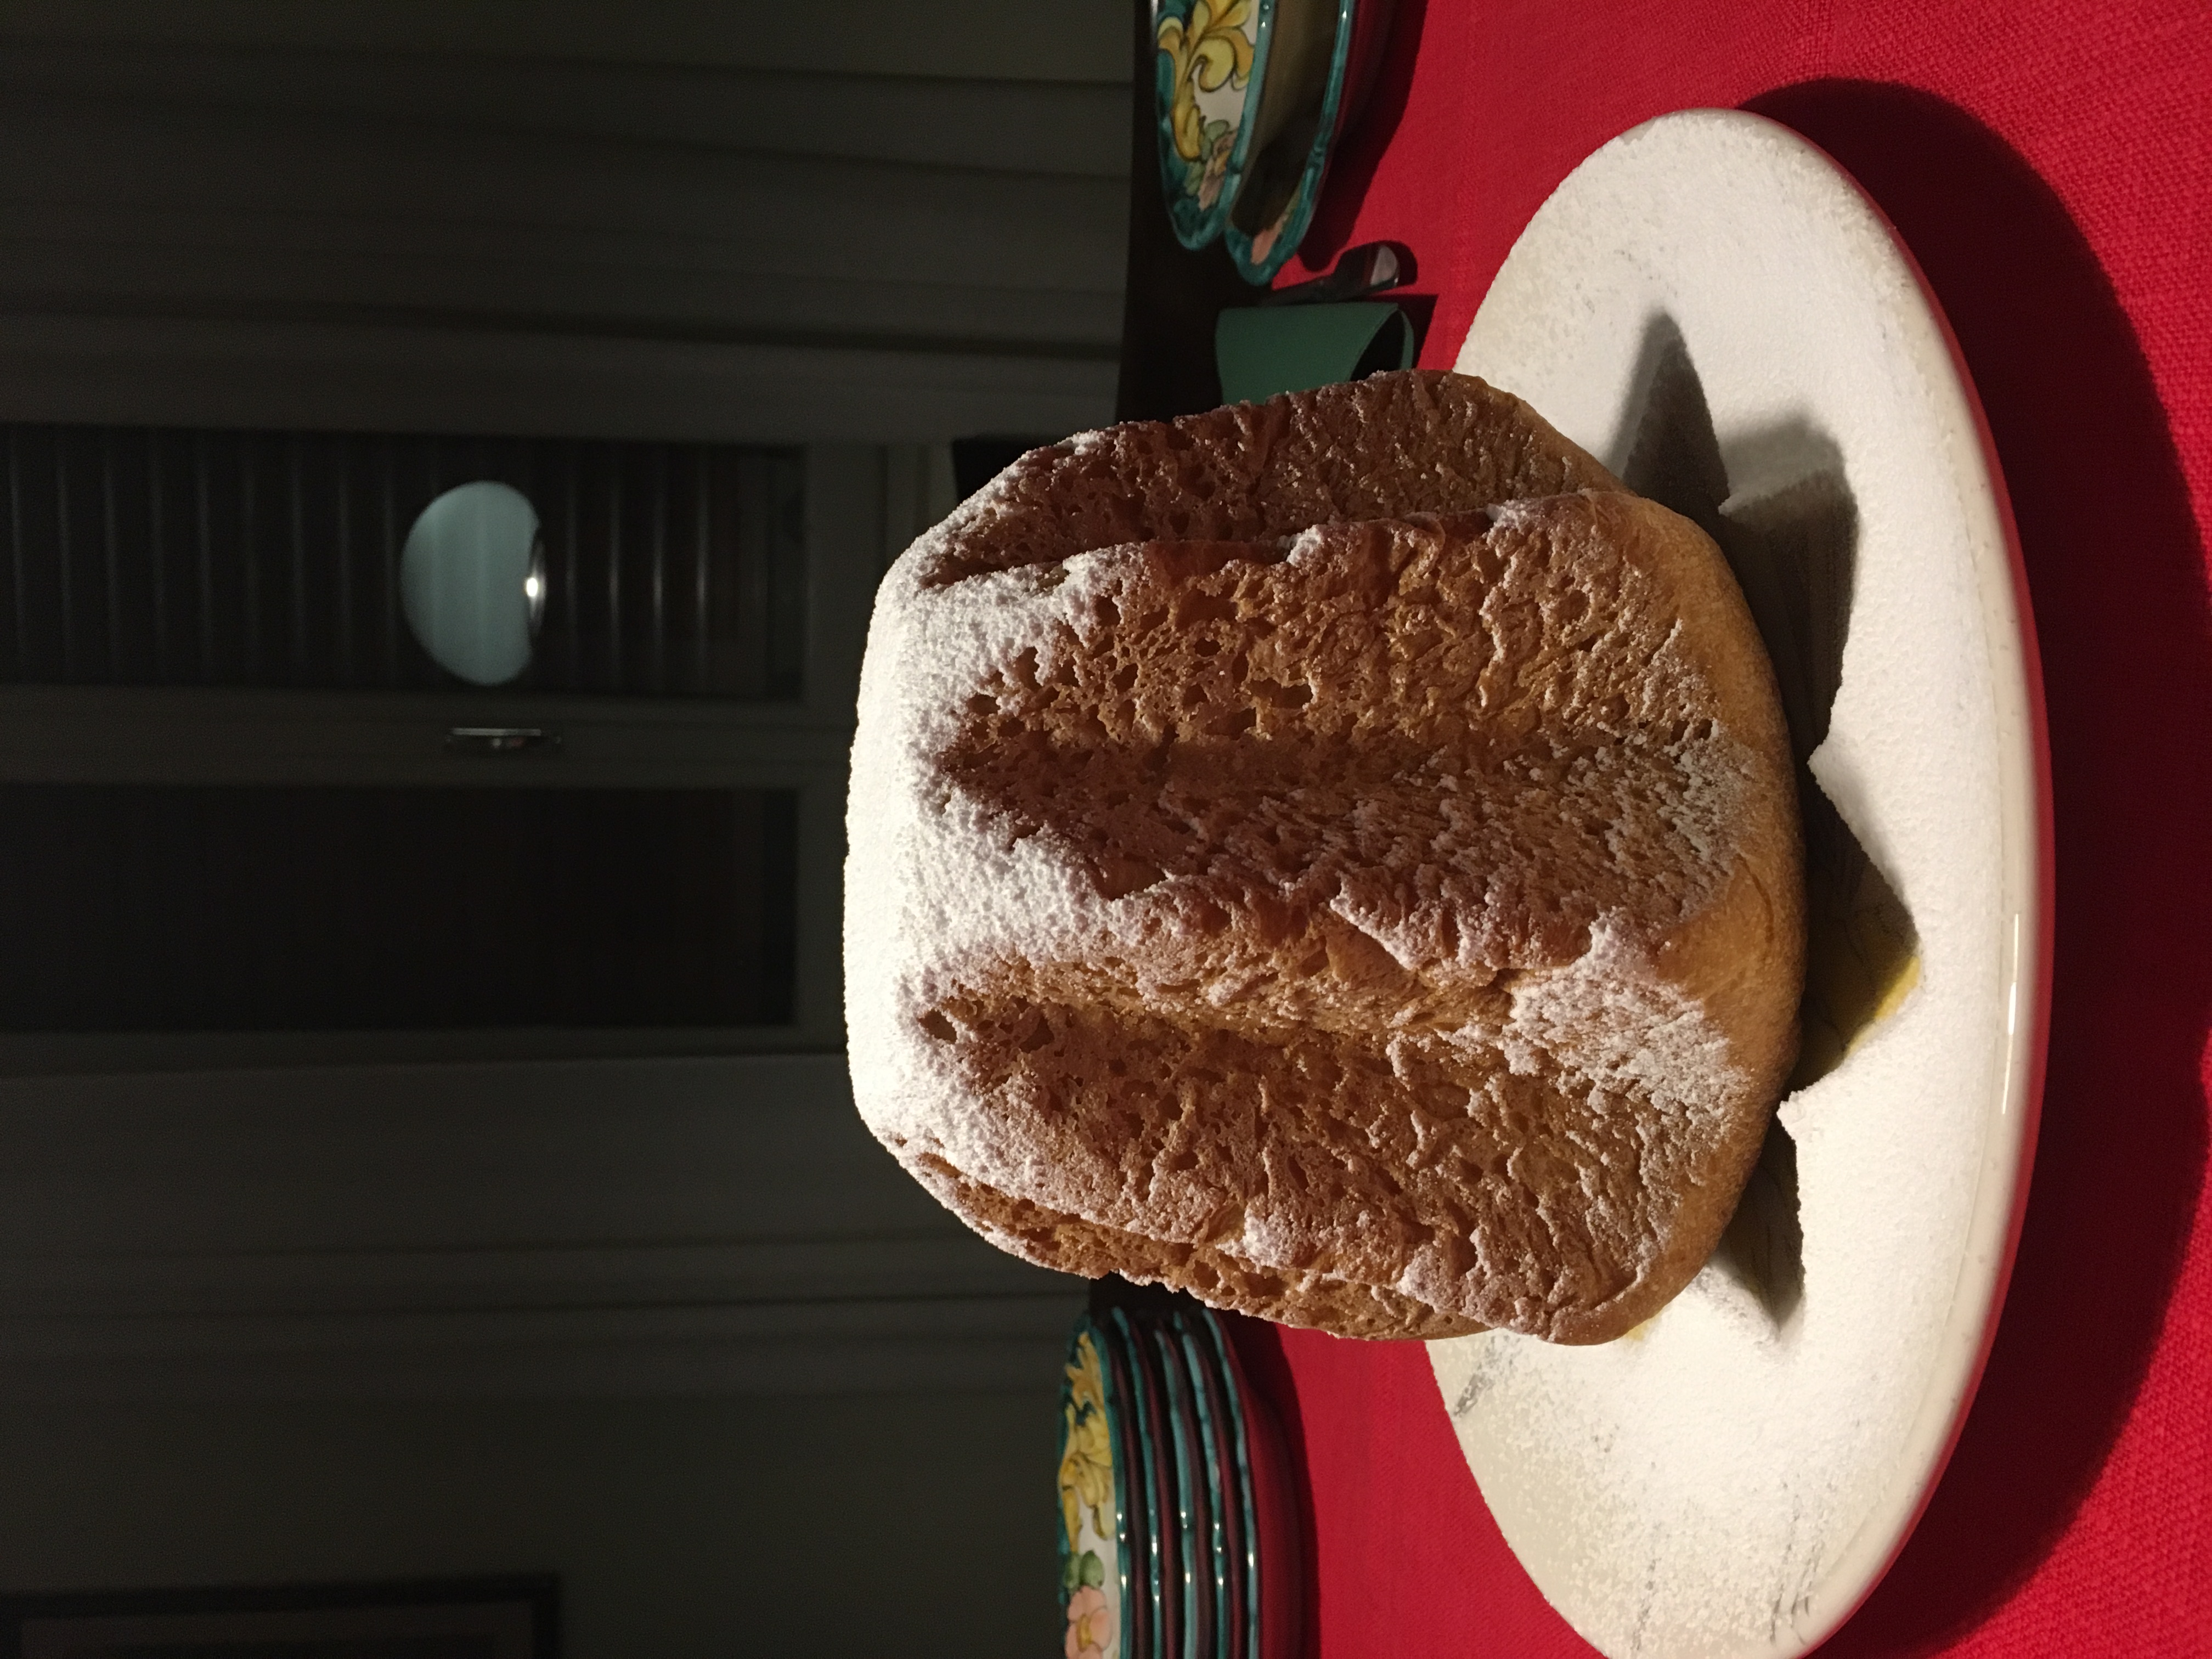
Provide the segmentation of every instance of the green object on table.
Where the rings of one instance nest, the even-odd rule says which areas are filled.
[[[1224,403],[1256,402],[1278,394],[1359,379],[1370,374],[1411,367],[1414,354],[1413,330],[1401,308],[1377,301],[1236,308],[1221,312],[1216,327],[1216,353]]]

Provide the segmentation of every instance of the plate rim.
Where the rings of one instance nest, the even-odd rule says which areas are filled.
[[[2005,893],[2012,921],[2012,963],[2006,980],[2014,1016],[2006,1040],[2006,1073],[1995,1099],[1997,1117],[2018,1116],[2008,1158],[1995,1136],[1986,1145],[1960,1277],[1979,1279],[1978,1329],[1954,1364],[1948,1399],[1931,1385],[1906,1442],[1921,1454],[1917,1488],[1892,1536],[1879,1543],[1864,1540],[1873,1517],[1856,1533],[1844,1552],[1862,1581],[1806,1651],[1828,1639],[1864,1604],[1911,1540],[1954,1454],[1993,1349],[2016,1260],[2033,1179],[2048,1054],[2056,900],[2055,818],[2044,678],[2027,573],[2000,454],[1970,366],[1940,297],[1900,231],[1848,167],[1786,124],[1748,112],[1723,112],[1776,130],[1827,164],[1881,227],[1912,280],[1952,369],[1948,391],[1958,397],[1980,459],[1996,533],[1976,549],[1975,571],[2001,729],[1998,753]],[[1955,1291],[1946,1339],[1956,1332],[1960,1297]],[[2025,985],[2027,1018],[2017,1018]]]
[[[1143,1402],[1133,1357],[1107,1320],[1087,1310],[1081,1322],[1097,1334],[1108,1387],[1109,1421],[1117,1483],[1122,1597],[1118,1639],[1121,1659],[1142,1659],[1156,1647],[1156,1617],[1150,1608],[1149,1589],[1155,1550],[1151,1535],[1151,1507],[1147,1488],[1147,1453],[1142,1439]]]
[[[1256,1650],[1256,1553],[1242,1411],[1232,1381],[1221,1363],[1219,1317],[1210,1307],[1194,1302],[1190,1307],[1176,1309],[1175,1322],[1200,1407],[1213,1494],[1220,1632],[1216,1649],[1230,1659],[1248,1659]]]
[[[1149,1609],[1148,1629],[1151,1652],[1161,1656],[1180,1655],[1182,1632],[1180,1607],[1170,1605],[1180,1562],[1171,1559],[1179,1518],[1165,1489],[1165,1474],[1173,1466],[1172,1444],[1161,1432],[1167,1390],[1153,1364],[1142,1325],[1122,1307],[1108,1308],[1103,1319],[1122,1345],[1133,1382],[1138,1419],[1135,1443],[1141,1458],[1141,1478],[1146,1499],[1147,1571],[1144,1589]]]
[[[1939,1337],[1934,1370],[1876,1504],[1850,1536],[1785,1638],[1734,1650],[1748,1659],[1798,1659],[1827,1640],[1863,1605],[1911,1538],[1956,1448],[1996,1339],[2021,1233],[2033,1173],[2047,1058],[2056,897],[2053,813],[2046,707],[2030,587],[1998,451],[1968,363],[1935,289],[1881,206],[1837,159],[1788,125],[1747,111],[1698,107],[1662,113],[1623,131],[1587,154],[1547,197],[1498,268],[1502,273],[1543,210],[1597,157],[1662,127],[1696,122],[1759,131],[1815,160],[1873,222],[1906,272],[1949,372],[1935,391],[1951,404],[1939,416],[1946,435],[1969,441],[1983,488],[1962,493],[1967,515],[1985,532],[1972,537],[1972,566],[1987,651],[1996,737],[2000,919],[2009,919],[2011,959],[2002,976],[2008,1009],[2002,1078],[1983,1109],[1984,1140],[1958,1276]],[[1468,359],[1497,273],[1453,359],[1459,373],[1480,373]]]
[[[1212,1570],[1218,1560],[1211,1510],[1211,1475],[1205,1467],[1200,1419],[1194,1382],[1182,1361],[1179,1334],[1163,1322],[1143,1326],[1152,1341],[1168,1396],[1171,1454],[1175,1466],[1178,1516],[1178,1553],[1182,1566],[1182,1601],[1184,1612],[1183,1652],[1212,1655],[1219,1641],[1216,1614],[1218,1573]]]
[[[1265,288],[1294,254],[1310,225],[1339,140],[1358,6],[1380,0],[1336,0],[1336,29],[1316,137],[1309,149],[1291,211],[1277,222],[1279,228],[1265,258],[1252,258],[1253,238],[1235,225],[1233,201],[1222,221],[1221,234],[1235,268],[1248,283]]]
[[[1228,1448],[1233,1457],[1238,1503],[1241,1511],[1242,1549],[1237,1559],[1244,1577],[1243,1618],[1248,1637],[1246,1650],[1251,1659],[1258,1659],[1261,1653],[1262,1571],[1253,1461],[1257,1453],[1248,1417],[1247,1384],[1233,1354],[1233,1340],[1220,1313],[1200,1303],[1198,1321],[1206,1334],[1207,1359],[1218,1386],[1229,1424]]]

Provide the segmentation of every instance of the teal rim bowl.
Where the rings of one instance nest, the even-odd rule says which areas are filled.
[[[1146,1604],[1139,1613],[1146,1644],[1139,1653],[1181,1659],[1182,1609],[1170,1600],[1179,1593],[1179,1570],[1172,1559],[1175,1500],[1170,1474],[1174,1462],[1164,1418],[1167,1406],[1156,1362],[1148,1352],[1146,1340],[1121,1309],[1114,1308],[1106,1314],[1107,1328],[1132,1382],[1130,1399],[1135,1416],[1131,1464],[1134,1470],[1143,1528],[1144,1572],[1139,1590]]]
[[[1211,1510],[1212,1475],[1206,1465],[1206,1441],[1201,1438],[1201,1413],[1194,1381],[1182,1356],[1178,1333],[1155,1326],[1149,1331],[1169,1395],[1169,1424],[1174,1449],[1179,1551],[1182,1565],[1181,1601],[1186,1653],[1210,1657],[1217,1652],[1218,1555]]]
[[[1129,1462],[1132,1448],[1127,1408],[1108,1337],[1088,1316],[1083,1316],[1071,1333],[1061,1383],[1060,1600],[1064,1620],[1086,1622],[1083,1634],[1092,1633],[1102,1601],[1111,1622],[1104,1650],[1129,1656],[1132,1615],[1141,1585],[1137,1580]],[[1071,1504],[1080,1518],[1072,1532],[1068,1519]],[[1086,1644],[1071,1635],[1069,1651]],[[1103,1497],[1102,1504],[1085,1501],[1091,1492]],[[1104,1448],[1097,1444],[1099,1429],[1104,1430]],[[1096,1454],[1105,1453],[1103,1470]]]
[[[1218,1381],[1226,1421],[1223,1428],[1224,1465],[1234,1472],[1234,1522],[1242,1522],[1233,1542],[1233,1567],[1240,1568],[1243,1597],[1243,1659],[1261,1659],[1261,1601],[1260,1573],[1263,1571],[1258,1543],[1259,1522],[1253,1487],[1252,1450],[1241,1393],[1240,1370],[1230,1352],[1230,1339],[1221,1320],[1209,1310],[1197,1319],[1208,1348],[1208,1366]]]
[[[1152,1472],[1153,1449],[1146,1376],[1136,1342],[1120,1309],[1093,1315],[1093,1322],[1103,1333],[1109,1385],[1121,1401],[1119,1425],[1129,1431],[1116,1449],[1121,1455],[1116,1471],[1124,1480],[1124,1534],[1128,1542],[1130,1560],[1124,1576],[1128,1590],[1120,1659],[1153,1659],[1165,1651],[1161,1607],[1164,1592],[1158,1488]]]
[[[1243,178],[1254,130],[1255,96],[1265,84],[1273,19],[1279,0],[1152,0],[1151,19],[1161,181],[1171,227],[1182,246],[1199,250],[1222,235]]]
[[[1246,281],[1265,286],[1294,252],[1311,222],[1340,123],[1354,37],[1355,0],[1275,0],[1279,15],[1270,18],[1280,50],[1273,82],[1261,81],[1261,97],[1240,131],[1237,195],[1230,205],[1222,234],[1232,262]],[[1333,17],[1334,37],[1323,42],[1323,29]]]
[[[1208,1309],[1178,1310],[1174,1321],[1194,1386],[1210,1482],[1212,1534],[1215,1547],[1217,1651],[1229,1659],[1250,1659],[1256,1622],[1251,1615],[1254,1584],[1246,1547],[1249,1536],[1241,1431],[1231,1383],[1219,1359],[1218,1322]]]

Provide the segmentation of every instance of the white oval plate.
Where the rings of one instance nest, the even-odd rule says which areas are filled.
[[[1759,1261],[1728,1249],[1659,1316],[1614,1343],[1577,1350],[1497,1333],[1431,1344],[1431,1362],[1468,1463],[1506,1539],[1554,1608],[1610,1659],[1783,1659],[1813,1649],[1854,1611],[1899,1550],[1940,1475],[1985,1359],[2014,1251],[2034,1142],[2047,1011],[2050,901],[2049,787],[2034,642],[2004,489],[1975,397],[1941,313],[1887,223],[1833,161],[1784,127],[1738,112],[1691,111],[1654,120],[1605,145],[1565,179],[1523,232],[1476,315],[1456,366],[1515,392],[1638,487],[1719,501],[1723,537],[1751,535],[1784,566],[1841,544],[1855,556],[1832,711],[1811,772],[1904,906],[1917,936],[1918,979],[1830,1073],[1786,1098],[1778,1115],[1795,1146],[1802,1273],[1789,1273],[1787,1197],[1771,1218],[1782,1247]]]

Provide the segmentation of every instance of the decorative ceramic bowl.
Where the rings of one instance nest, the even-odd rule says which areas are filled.
[[[1224,1322],[1208,1313],[1206,1322],[1215,1359],[1225,1381],[1231,1437],[1237,1451],[1240,1502],[1243,1511],[1249,1639],[1246,1651],[1254,1659],[1295,1659],[1303,1653],[1304,1578],[1303,1529],[1290,1455],[1279,1426],[1267,1401],[1251,1385]]]
[[[1224,1382],[1214,1368],[1211,1345],[1205,1340],[1200,1310],[1178,1309],[1165,1329],[1188,1378],[1196,1425],[1195,1449],[1206,1497],[1206,1538],[1212,1566],[1208,1580],[1200,1587],[1201,1596],[1210,1593],[1215,1638],[1212,1653],[1238,1659],[1245,1653],[1249,1623],[1245,1616],[1241,1490],[1233,1444],[1228,1436]]]
[[[1077,1323],[1063,1394],[1063,1604],[1071,1608],[1087,1577],[1111,1580],[1095,1524],[1076,1517],[1076,1548],[1066,1540],[1069,1452],[1084,1421],[1078,1395],[1087,1395],[1091,1354],[1097,1355],[1116,1483],[1116,1551],[1125,1595],[1112,1626],[1069,1625],[1084,1641],[1110,1635],[1119,1645],[1098,1645],[1103,1659],[1297,1659],[1302,1650],[1303,1530],[1287,1451],[1267,1402],[1250,1388],[1226,1323],[1210,1310],[1182,1295],[1120,1287],[1094,1302],[1094,1312]],[[1083,1553],[1099,1553],[1096,1575],[1080,1561]]]
[[[1138,1515],[1130,1499],[1129,1461],[1133,1452],[1124,1395],[1112,1383],[1104,1335],[1087,1316],[1079,1320],[1070,1340],[1060,1392],[1061,1426],[1058,1481],[1060,1511],[1060,1593],[1070,1652],[1096,1652],[1101,1659],[1134,1659],[1139,1650],[1127,1640],[1144,1581],[1136,1573],[1143,1551],[1132,1529]]]
[[[1217,1650],[1227,1659],[1258,1659],[1258,1576],[1251,1488],[1243,1410],[1223,1358],[1224,1336],[1218,1317],[1202,1307],[1178,1311],[1174,1322],[1199,1395],[1209,1446],[1217,1536],[1221,1637]]]
[[[1152,1468],[1149,1405],[1137,1353],[1115,1311],[1096,1322],[1105,1362],[1109,1399],[1121,1405],[1116,1424],[1124,1432],[1117,1447],[1116,1469],[1124,1519],[1123,1539],[1129,1557],[1124,1576],[1128,1587],[1120,1659],[1152,1659],[1166,1652],[1161,1623],[1164,1564],[1158,1533],[1159,1517]]]
[[[1241,180],[1253,131],[1249,118],[1265,78],[1273,19],[1281,0],[1153,0],[1152,16],[1161,179],[1171,226],[1182,245],[1195,251],[1221,235]]]
[[[1183,1659],[1183,1559],[1179,1526],[1182,1521],[1175,1491],[1175,1433],[1170,1427],[1170,1398],[1150,1333],[1119,1306],[1106,1313],[1106,1326],[1127,1353],[1137,1388],[1133,1395],[1142,1419],[1136,1436],[1146,1492],[1146,1534],[1151,1551],[1145,1591],[1158,1659]]]
[[[1168,1602],[1173,1578],[1172,1454],[1165,1445],[1165,1392],[1154,1373],[1148,1345],[1121,1309],[1110,1307],[1096,1315],[1105,1340],[1110,1373],[1124,1386],[1128,1408],[1122,1419],[1129,1430],[1127,1463],[1133,1561],[1131,1638],[1124,1642],[1122,1659],[1162,1659],[1180,1654],[1180,1620],[1170,1617]]]
[[[1259,1574],[1244,1412],[1235,1382],[1224,1361],[1224,1334],[1217,1318],[1206,1310],[1179,1316],[1178,1322],[1192,1370],[1203,1383],[1214,1429],[1216,1485],[1224,1519],[1224,1574],[1231,1602],[1231,1636],[1220,1650],[1238,1659],[1257,1659]]]
[[[1182,1356],[1179,1338],[1171,1329],[1156,1324],[1148,1331],[1168,1394],[1170,1436],[1174,1451],[1178,1553],[1181,1565],[1181,1601],[1188,1653],[1207,1656],[1218,1653],[1218,1587],[1221,1577],[1212,1508],[1212,1480],[1207,1467],[1206,1430],[1194,1381]]]
[[[1292,255],[1310,226],[1333,151],[1365,102],[1386,33],[1392,0],[1274,0],[1270,50],[1260,94],[1246,125],[1248,143],[1239,157],[1238,187],[1224,228],[1225,245],[1240,274],[1253,283],[1265,285]]]

